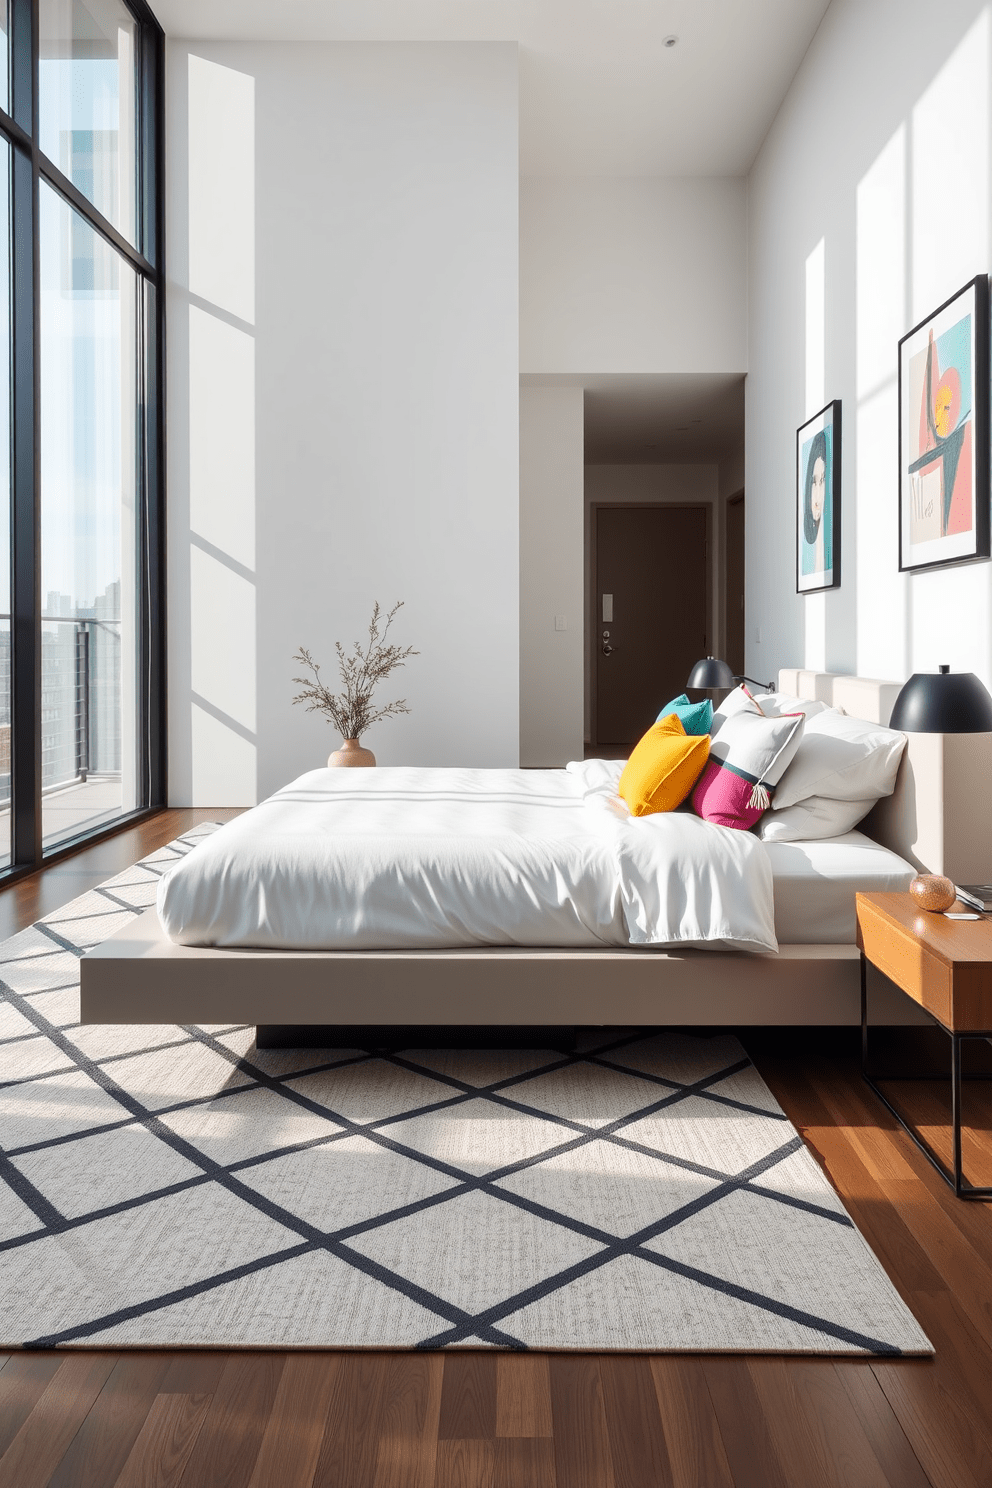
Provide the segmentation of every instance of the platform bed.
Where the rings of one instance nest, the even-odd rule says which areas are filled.
[[[289,951],[184,947],[167,940],[155,910],[148,911],[84,956],[81,965],[81,1021],[85,1023],[256,1024],[263,1044],[287,1046],[295,1025],[299,1044],[315,1043],[325,1035],[337,1044],[343,1028],[435,1026],[565,1028],[576,1026],[684,1026],[857,1025],[860,1020],[860,957],[855,945],[781,945],[778,954],[696,950],[669,953],[637,948],[564,950],[501,947],[429,951]],[[911,735],[894,796],[877,808],[862,829],[914,865],[948,873],[959,881],[985,881],[989,875],[990,808],[984,793],[971,790],[968,783],[991,773],[992,735]],[[782,672],[779,686],[795,695],[829,701],[871,721],[886,723],[899,684],[817,673]],[[895,1023],[912,1018],[897,993],[879,976],[877,1017]]]
[[[672,953],[632,948],[579,950],[500,948],[436,951],[340,952],[221,949],[177,946],[166,938],[155,910],[149,910],[89,952],[81,962],[81,1018],[83,1023],[253,1023],[259,1025],[617,1025],[856,1024],[859,1020],[859,953],[854,945],[784,945],[776,955],[696,950]]]

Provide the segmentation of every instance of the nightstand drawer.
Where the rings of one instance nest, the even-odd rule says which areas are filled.
[[[952,969],[909,934],[893,935],[891,927],[883,918],[862,910],[859,916],[859,941],[869,961],[904,992],[947,1026],[951,1024]]]

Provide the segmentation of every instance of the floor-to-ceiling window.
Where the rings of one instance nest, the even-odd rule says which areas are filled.
[[[0,275],[6,274],[0,319],[0,345],[11,349],[0,379],[0,534],[0,615],[0,866],[20,868],[164,799],[163,646],[161,602],[162,232],[160,175],[162,34],[142,0],[0,0],[4,28],[0,70],[0,183],[5,236],[0,237]]]

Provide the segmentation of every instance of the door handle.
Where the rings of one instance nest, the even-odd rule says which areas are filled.
[[[602,646],[602,654],[607,657],[613,654],[614,648],[609,642],[604,640]]]

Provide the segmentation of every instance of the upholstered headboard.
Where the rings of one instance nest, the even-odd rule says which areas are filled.
[[[893,795],[879,802],[860,829],[923,871],[944,873],[957,883],[992,881],[992,734],[936,734],[910,733]],[[825,701],[856,717],[886,725],[902,683],[793,669],[779,671],[779,688],[798,697]]]

